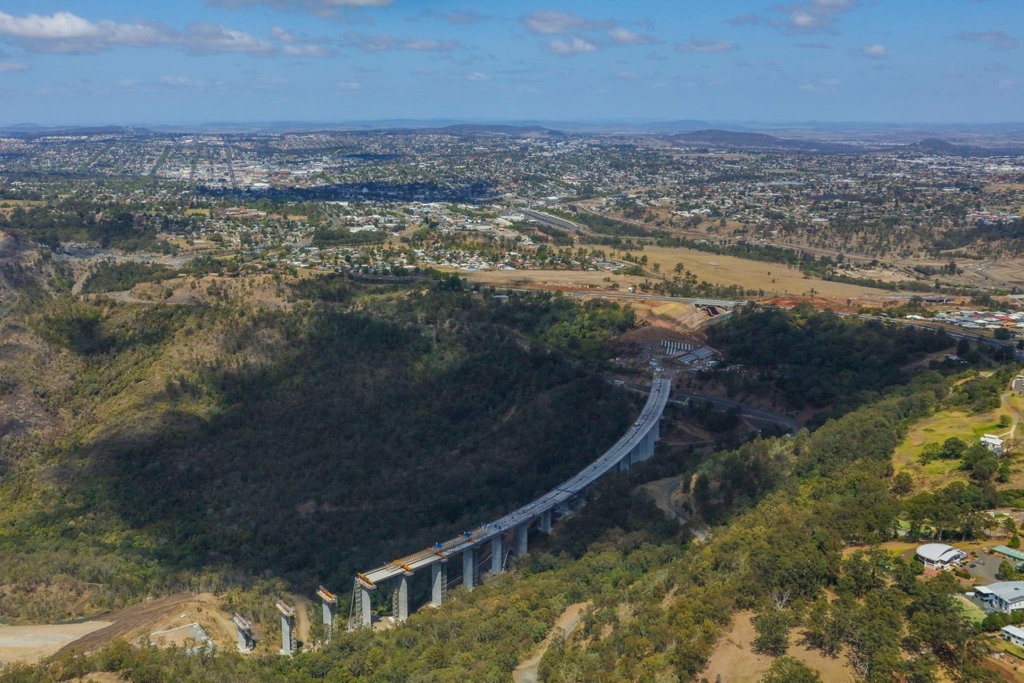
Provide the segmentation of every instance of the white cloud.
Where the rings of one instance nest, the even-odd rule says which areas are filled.
[[[548,41],[545,46],[545,49],[554,54],[561,55],[570,55],[596,51],[598,48],[596,44],[578,37],[574,37],[568,40],[556,39]]]
[[[274,26],[271,30],[271,35],[285,43],[291,43],[297,40],[295,34],[288,30],[278,26]]]
[[[207,0],[207,5],[233,9],[251,7],[262,5],[272,10],[305,12],[324,17],[338,17],[342,11],[349,9],[376,8],[387,7],[393,4],[394,0]]]
[[[970,32],[966,31],[959,32],[954,36],[960,40],[973,42],[988,43],[995,49],[1016,49],[1020,44],[1018,40],[1004,31],[1000,30],[998,31]]]
[[[834,33],[834,25],[842,15],[857,7],[870,3],[860,0],[804,0],[797,2],[777,5],[772,8],[776,16],[766,16],[755,14],[745,14],[729,20],[732,25],[765,25],[774,27],[791,34]]]
[[[655,38],[634,32],[619,26],[608,29],[607,34],[613,43],[620,45],[634,45],[651,44],[657,42]]]
[[[244,32],[209,23],[195,23],[188,26],[182,44],[184,50],[191,54],[205,54],[235,52],[243,52],[252,55],[265,55],[274,51],[273,44]]]
[[[158,81],[163,85],[173,87],[200,89],[206,87],[206,83],[203,81],[195,80],[191,78],[183,76],[162,76]]]
[[[61,10],[51,15],[30,14],[20,17],[0,12],[0,35],[13,40],[29,51],[44,53],[94,54],[118,47],[151,48],[164,46],[177,48],[189,54],[204,54],[238,52],[254,55],[269,55],[276,51],[272,43],[242,31],[210,23],[199,22],[188,25],[182,33],[162,24],[151,22],[119,23],[107,20],[92,21]]]
[[[869,44],[854,52],[868,58],[875,59],[885,59],[887,56],[887,51],[884,45],[880,44]]]
[[[328,48],[313,44],[286,44],[281,49],[281,53],[287,56],[300,57],[320,58],[330,56],[333,52]]]
[[[29,14],[22,17],[11,15],[0,11],[0,36],[10,37],[30,51],[81,54],[97,53],[114,46],[149,47],[174,43],[178,37],[173,30],[161,24],[150,22],[140,22],[124,24],[106,20],[93,22],[68,12],[60,11],[50,15]]]
[[[719,40],[696,38],[692,38],[689,42],[677,45],[676,49],[683,52],[689,52],[708,53],[729,51],[736,48],[734,45],[728,42]]]
[[[363,86],[360,82],[352,81],[342,81],[337,83],[337,88],[344,90],[355,90],[359,89]]]
[[[11,62],[0,62],[0,73],[7,73],[12,72],[25,71],[30,68],[26,65],[21,63]]]
[[[463,48],[462,44],[457,41],[442,41],[431,39],[407,39],[395,38],[386,33],[376,34],[368,34],[353,32],[347,32],[344,36],[344,42],[348,45],[367,52],[374,52],[399,49],[400,50],[438,52],[445,52]]]
[[[558,11],[536,11],[523,16],[521,20],[528,30],[534,33],[544,35],[563,35],[576,30],[594,30],[612,27],[612,22],[602,22],[590,20],[570,12]]]
[[[482,73],[478,72],[472,72],[467,75],[467,79],[471,81],[477,81],[477,82],[489,80],[489,77]]]
[[[598,34],[603,32],[611,44],[620,46],[653,44],[659,42],[656,38],[633,31],[623,27],[613,20],[599,20],[589,19],[570,12],[546,10],[532,12],[521,16],[520,21],[531,33],[547,36],[565,36],[576,33],[590,33],[592,37],[586,38],[572,36],[565,39],[551,39],[545,45],[545,49],[556,54],[572,54],[597,50],[600,42]]]

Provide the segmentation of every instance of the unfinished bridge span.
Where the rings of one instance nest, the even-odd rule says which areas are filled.
[[[372,626],[371,595],[384,582],[398,581],[393,597],[393,616],[398,621],[407,620],[409,613],[409,580],[417,572],[429,568],[431,572],[431,605],[437,607],[446,599],[449,561],[461,558],[462,585],[472,590],[477,580],[482,561],[486,564],[489,555],[489,572],[495,574],[504,572],[509,554],[526,554],[531,528],[549,534],[553,523],[581,505],[587,489],[608,472],[628,470],[633,463],[645,460],[653,454],[655,443],[659,437],[659,422],[671,394],[672,380],[656,368],[647,402],[636,421],[618,441],[582,471],[525,505],[492,522],[463,533],[457,537],[395,560],[377,568],[359,574],[355,577],[348,627],[352,629]]]

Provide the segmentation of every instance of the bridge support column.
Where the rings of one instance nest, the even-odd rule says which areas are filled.
[[[447,560],[442,560],[431,565],[432,577],[431,576],[432,594],[431,605],[434,607],[440,607],[443,601],[445,590],[447,583]]]
[[[397,612],[393,616],[398,621],[404,621],[408,620],[409,610],[408,581],[413,574],[412,572],[406,572],[400,577],[399,582],[397,601]]]
[[[360,588],[361,612],[361,626],[366,627],[372,627],[372,616],[371,589],[361,585]]]
[[[504,568],[504,537],[500,534],[493,537],[490,542],[491,546],[491,568],[490,570],[492,574],[497,574],[502,572]]]
[[[515,529],[515,553],[518,555],[523,555],[527,554],[528,548],[528,530],[529,522],[528,522],[521,525]]]
[[[255,645],[255,641],[252,632],[252,626],[248,619],[237,613],[232,614],[232,620],[236,627],[238,639],[237,647],[239,652],[251,652]]]
[[[318,586],[317,595],[322,600],[322,622],[324,625],[328,641],[336,628],[337,618],[337,597],[322,585]]]
[[[297,642],[295,630],[295,609],[281,601],[277,601],[276,607],[281,616],[281,624],[282,646],[279,654],[290,656],[294,654],[297,648]]]
[[[463,561],[463,586],[471,591],[475,586],[476,548],[468,548],[462,553]]]
[[[542,533],[550,534],[552,529],[552,510],[547,510],[541,514],[540,520],[538,528]]]

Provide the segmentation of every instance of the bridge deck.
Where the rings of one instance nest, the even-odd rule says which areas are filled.
[[[648,399],[639,417],[624,435],[603,454],[586,468],[558,486],[523,506],[490,523],[482,525],[457,537],[401,558],[360,575],[372,585],[403,574],[407,567],[413,570],[428,566],[445,559],[449,555],[458,553],[532,521],[547,512],[581,494],[600,477],[613,470],[639,445],[660,418],[671,393],[671,381],[662,378],[657,370]]]

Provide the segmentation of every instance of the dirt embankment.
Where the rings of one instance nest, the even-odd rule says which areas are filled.
[[[77,651],[88,652],[98,650],[117,638],[148,640],[153,632],[170,630],[196,622],[217,646],[226,649],[232,647],[235,639],[235,629],[228,614],[220,608],[218,599],[210,593],[197,594],[177,594],[147,601],[104,616],[99,619],[75,623],[14,626],[0,626],[0,663],[33,662],[51,655]]]

